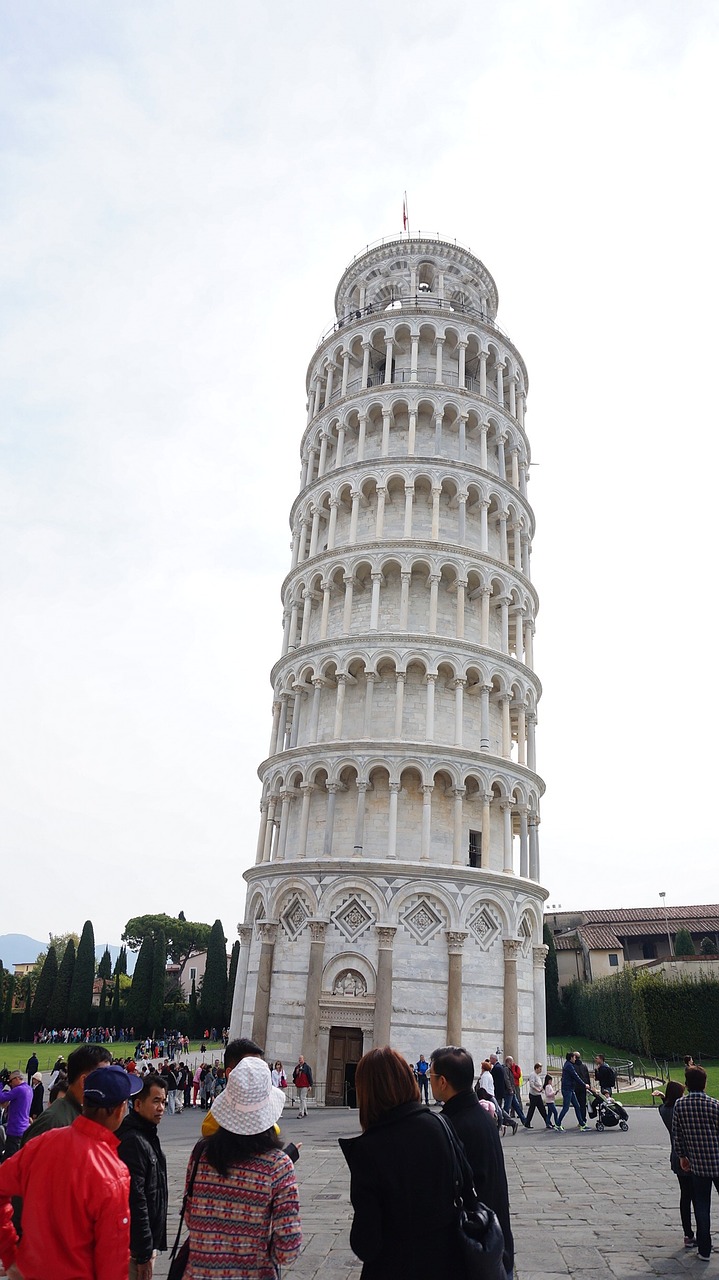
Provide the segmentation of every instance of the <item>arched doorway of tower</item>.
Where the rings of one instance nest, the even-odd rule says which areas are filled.
[[[363,1053],[363,1033],[360,1028],[337,1026],[331,1026],[329,1036],[328,1067],[327,1071],[326,1106],[356,1106],[356,1096],[354,1086],[356,1065]]]
[[[320,1001],[320,1028],[317,1059],[317,1079],[325,1081],[325,1103],[329,1106],[354,1105],[354,1070],[363,1053],[373,1045],[376,995],[376,970],[363,954],[343,949],[330,959],[324,968]]]

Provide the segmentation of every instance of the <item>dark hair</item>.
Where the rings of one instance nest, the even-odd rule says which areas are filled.
[[[677,1081],[669,1080],[667,1084],[664,1096],[664,1103],[668,1106],[673,1106],[678,1099],[685,1093],[685,1087]]]
[[[471,1089],[474,1079],[474,1063],[472,1057],[463,1047],[448,1046],[434,1050],[431,1056],[430,1063],[436,1075],[445,1077],[449,1085],[458,1092]]]
[[[105,1063],[112,1063],[112,1055],[104,1045],[87,1044],[79,1047],[70,1053],[67,1062],[67,1077],[70,1085],[76,1082],[79,1078]]]
[[[494,1100],[485,1088],[478,1083],[477,1083],[474,1090],[478,1099],[486,1101],[494,1101]]]
[[[59,1094],[66,1095],[68,1088],[68,1080],[67,1075],[63,1072],[58,1072],[55,1081],[49,1091],[49,1105],[55,1101]]]
[[[576,1051],[570,1050],[565,1054],[565,1060],[569,1062],[573,1060]]]
[[[148,1073],[143,1079],[142,1088],[134,1097],[134,1101],[140,1101],[149,1097],[150,1093],[153,1088],[160,1088],[167,1094],[168,1087],[166,1079],[161,1075]]]
[[[220,1127],[207,1141],[205,1152],[207,1161],[223,1178],[227,1177],[232,1165],[241,1163],[252,1156],[268,1150],[282,1147],[282,1140],[273,1125],[271,1128],[259,1134],[247,1135],[236,1134]]]
[[[687,1089],[691,1091],[702,1091],[705,1089],[707,1080],[707,1073],[702,1067],[696,1066],[686,1067],[685,1076]]]
[[[693,1059],[692,1055],[685,1055],[683,1060],[686,1066],[693,1065]]]
[[[250,1038],[240,1038],[229,1042],[224,1053],[224,1066],[227,1071],[232,1069],[244,1058],[250,1056],[264,1057],[264,1050]]]
[[[419,1088],[411,1066],[403,1057],[389,1046],[369,1050],[357,1064],[355,1081],[361,1129],[365,1130],[377,1123],[386,1112],[402,1104],[420,1101]]]
[[[112,1106],[95,1104],[84,1101],[82,1111],[83,1115],[88,1118],[97,1121],[101,1123],[121,1106],[123,1102],[119,1102]]]
[[[551,1074],[547,1074],[545,1077],[544,1082],[544,1088],[551,1081],[553,1080],[553,1076]]]

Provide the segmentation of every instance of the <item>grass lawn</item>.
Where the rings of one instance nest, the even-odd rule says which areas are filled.
[[[643,1060],[640,1054],[617,1049],[613,1046],[590,1040],[578,1036],[557,1038],[548,1040],[547,1047],[548,1053],[563,1057],[569,1049],[577,1049],[591,1069],[595,1054],[602,1053],[608,1058],[623,1061],[632,1060],[634,1064],[635,1076],[640,1079],[644,1071],[648,1074],[657,1076],[657,1067],[653,1060]],[[707,1072],[707,1093],[714,1097],[719,1097],[719,1059],[704,1059],[701,1064]],[[651,1089],[643,1089],[620,1094],[625,1105],[638,1106],[647,1106],[658,1105],[659,1099],[653,1099]],[[670,1078],[684,1083],[684,1063],[669,1063],[669,1072]]]
[[[76,1044],[35,1045],[24,1042],[1,1042],[0,1047],[0,1068],[17,1069],[24,1071],[28,1060],[34,1050],[38,1058],[40,1071],[51,1071],[57,1059],[61,1054],[66,1060],[72,1049],[80,1047]],[[125,1058],[133,1052],[137,1042],[116,1042],[106,1045],[110,1052],[119,1058]],[[224,1052],[223,1045],[210,1042],[207,1046],[206,1058],[212,1063],[216,1057],[221,1060]],[[200,1058],[200,1041],[190,1041],[190,1051],[186,1056],[186,1060],[191,1063]],[[181,1055],[176,1055],[176,1060],[180,1060]]]

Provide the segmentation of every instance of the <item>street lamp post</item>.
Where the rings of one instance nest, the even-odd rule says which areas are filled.
[[[674,952],[672,940],[669,927],[668,913],[666,903],[666,893],[661,891],[660,890],[659,894],[664,910],[666,931],[669,945],[669,954],[670,958],[674,958]]]

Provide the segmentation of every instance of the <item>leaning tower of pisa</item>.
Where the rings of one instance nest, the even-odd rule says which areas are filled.
[[[291,510],[292,559],[282,590],[284,636],[271,676],[274,712],[268,754],[261,766],[261,818],[255,865],[245,875],[248,887],[231,1033],[251,1035],[285,1063],[303,1052],[329,1102],[341,1101],[348,1066],[370,1046],[390,1043],[413,1059],[445,1043],[463,1044],[478,1058],[499,1047],[526,1065],[545,1058],[544,960],[538,833],[541,780],[536,771],[535,732],[540,686],[532,661],[537,599],[530,570],[534,517],[528,495],[530,449],[525,424],[528,378],[521,355],[496,321],[498,294],[490,273],[471,252],[443,239],[405,238],[380,242],[355,258],[339,280],[334,321],[309,362],[299,490]]]

